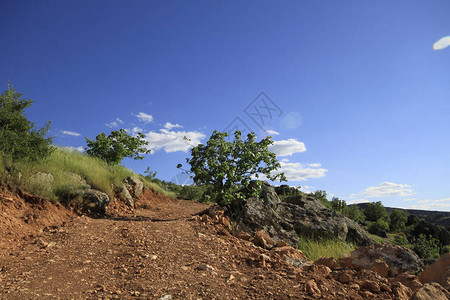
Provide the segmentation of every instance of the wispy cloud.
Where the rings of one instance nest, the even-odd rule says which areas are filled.
[[[116,120],[112,122],[108,123],[107,123],[104,125],[110,128],[115,128],[119,127],[119,125],[124,123],[124,121],[119,118],[116,118]]]
[[[328,170],[324,168],[320,168],[320,167],[320,164],[315,164],[319,166],[319,167],[313,167],[297,162],[289,162],[285,160],[280,161],[281,168],[277,170],[284,173],[288,181],[303,181],[312,178],[318,178],[323,177]]]
[[[279,135],[280,133],[274,130],[272,130],[268,129],[267,131],[266,129],[266,134],[270,136],[272,136]]]
[[[80,146],[79,147],[67,146],[69,147],[65,147],[63,148],[67,149],[71,151],[75,151],[82,152],[84,151],[84,148]]]
[[[437,199],[425,199],[417,200],[415,204],[411,204],[411,205],[405,208],[409,209],[431,210],[450,211],[450,196],[449,198]]]
[[[274,142],[273,144],[269,146],[269,150],[273,152],[278,156],[282,157],[283,156],[290,156],[295,153],[305,152],[306,148],[304,143],[296,140],[296,139],[291,138],[291,139],[275,141]]]
[[[414,191],[412,190],[410,185],[406,184],[401,184],[390,182],[384,182],[376,186],[369,187],[364,190],[361,194],[362,195],[369,198],[381,197],[392,196],[410,196],[414,194]]]
[[[167,153],[180,151],[187,152],[191,147],[196,146],[201,143],[201,140],[206,137],[203,133],[195,131],[172,131],[165,129],[160,129],[159,132],[151,131],[146,134],[145,140],[149,142],[148,148],[155,151],[162,149]],[[185,136],[189,141],[184,140]]]
[[[446,36],[442,38],[435,43],[434,42],[433,49],[436,50],[441,50],[450,46],[450,36]]]
[[[168,129],[169,130],[173,129],[174,128],[182,128],[183,126],[179,124],[173,124],[169,122],[166,122],[164,126],[164,128]]]
[[[64,135],[74,136],[76,137],[81,136],[81,134],[73,131],[63,130],[62,133]]]
[[[136,115],[139,120],[145,123],[149,123],[153,122],[154,119],[153,116],[143,112],[140,112]]]

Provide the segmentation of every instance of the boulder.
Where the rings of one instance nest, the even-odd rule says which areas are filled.
[[[421,288],[417,290],[411,299],[414,300],[431,300],[429,299],[438,300],[446,300],[450,299],[450,292],[445,289],[440,285],[437,283],[432,282],[434,283],[428,284],[429,283],[424,284]]]
[[[129,191],[126,184],[123,184],[121,188],[120,189],[120,194],[123,199],[124,201],[125,199],[126,204],[132,208],[134,208],[134,200]]]
[[[108,205],[110,200],[108,195],[100,191],[93,189],[89,189],[85,191],[84,192],[82,196],[83,200],[83,207],[82,209],[87,212],[96,213],[104,213],[107,205]]]
[[[380,245],[374,245],[366,247],[361,247],[351,252],[350,257],[351,257],[353,266],[357,268],[372,270],[373,268],[384,275],[384,269],[379,262],[381,261],[387,264],[391,268],[396,268],[400,271],[407,271],[413,274],[418,274],[423,269],[423,265],[422,261],[415,252],[407,248],[395,245],[385,244]]]
[[[440,257],[437,261],[425,269],[419,276],[420,281],[423,283],[437,282],[438,283],[445,288],[450,290],[450,253],[446,253]]]
[[[254,244],[263,248],[271,250],[269,249],[273,248],[277,243],[263,230],[260,230],[256,232],[253,241]]]
[[[409,272],[405,272],[398,275],[394,278],[390,279],[391,284],[396,283],[401,283],[405,286],[411,289],[412,293],[416,292],[418,289],[422,287],[422,284],[416,275],[410,274]]]
[[[132,196],[138,198],[142,193],[144,186],[143,182],[136,176],[131,176],[126,179],[126,183],[131,189]]]
[[[281,202],[274,188],[267,183],[263,181],[259,199],[255,198],[249,198],[243,205],[243,207],[239,207],[236,213],[239,217],[236,221],[237,230],[241,231],[245,231],[253,234],[259,230],[263,230],[269,234],[275,241],[284,240],[290,245],[296,247],[299,242],[298,234],[318,238],[323,238],[338,239],[362,245],[368,245],[373,244],[373,240],[369,236],[365,230],[355,222],[327,208],[318,200],[312,197],[301,195],[286,198],[285,202]]]

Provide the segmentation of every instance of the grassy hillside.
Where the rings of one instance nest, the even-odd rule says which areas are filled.
[[[63,148],[57,148],[50,156],[36,163],[24,162],[15,162],[13,163],[4,156],[0,154],[0,177],[2,182],[7,182],[23,189],[31,193],[39,195],[54,201],[58,201],[62,195],[69,195],[77,190],[82,190],[91,187],[106,193],[111,197],[114,195],[114,187],[120,186],[127,177],[132,176],[138,176],[144,183],[146,187],[151,188],[159,192],[169,196],[174,197],[174,193],[165,190],[155,183],[147,181],[143,176],[139,175],[124,167],[119,165],[109,165],[105,162],[101,160],[76,151]]]

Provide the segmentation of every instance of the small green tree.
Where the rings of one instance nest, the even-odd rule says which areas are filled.
[[[32,105],[33,100],[21,98],[24,95],[16,91],[13,86],[8,84],[8,89],[0,95],[0,152],[10,157],[14,160],[23,159],[33,161],[43,158],[51,154],[54,149],[51,145],[53,138],[45,137],[49,130],[51,122],[47,122],[42,128],[35,127],[34,123],[28,120],[24,110]]]
[[[378,202],[372,202],[368,204],[364,211],[364,214],[366,218],[366,220],[373,222],[375,222],[379,220],[379,219],[386,220],[387,220],[388,216],[386,209],[379,200]]]
[[[431,258],[438,258],[439,256],[439,252],[440,248],[439,241],[431,236],[425,236],[424,234],[420,234],[415,240],[413,244],[413,249],[418,255],[420,257],[424,259]]]
[[[345,200],[342,200],[337,197],[333,197],[330,203],[331,203],[331,208],[336,211],[342,213],[344,212],[347,206]]]
[[[136,160],[145,158],[140,154],[148,154],[152,151],[144,147],[149,143],[144,140],[145,134],[139,133],[135,137],[128,135],[124,129],[120,129],[119,131],[112,131],[108,137],[105,133],[99,133],[94,141],[86,137],[87,146],[85,150],[87,154],[104,160],[109,164],[119,164],[125,156]]]
[[[390,220],[389,226],[391,231],[394,232],[399,232],[404,230],[405,228],[406,223],[408,219],[408,214],[404,211],[398,209],[394,209],[391,213],[389,218]]]
[[[356,205],[349,205],[351,206],[347,206],[344,210],[344,215],[349,218],[361,224],[365,221],[365,216],[361,209]]]
[[[252,175],[259,179],[259,174],[264,174],[269,180],[287,180],[282,172],[274,175],[271,173],[280,167],[280,165],[275,154],[268,150],[268,146],[274,142],[268,136],[257,143],[255,133],[249,133],[246,140],[242,140],[240,131],[234,132],[234,141],[227,141],[226,138],[230,135],[226,132],[222,132],[214,131],[206,144],[200,144],[190,150],[192,158],[185,159],[191,166],[190,170],[194,175],[193,179],[196,184],[205,184],[213,186],[209,195],[221,205],[226,205],[235,199],[244,200],[247,195],[243,192],[237,191],[243,187],[247,187],[252,179]],[[181,164],[177,166],[181,169]]]

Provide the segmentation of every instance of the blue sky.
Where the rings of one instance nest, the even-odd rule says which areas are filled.
[[[99,133],[123,128],[145,133],[154,152],[142,161],[124,160],[125,165],[140,173],[150,166],[161,179],[170,180],[180,172],[175,165],[185,162],[189,147],[181,138],[188,135],[193,143],[204,142],[214,129],[238,128],[255,131],[260,137],[270,134],[276,142],[272,150],[278,154],[291,186],[301,185],[304,191],[321,189],[350,202],[381,201],[387,206],[450,211],[450,47],[446,48],[450,34],[449,1],[139,1],[0,1],[0,87],[5,91],[8,79],[16,89],[35,101],[27,116],[41,126],[47,119],[52,121],[52,135],[56,144],[69,147],[85,147],[85,137],[93,138]]]

